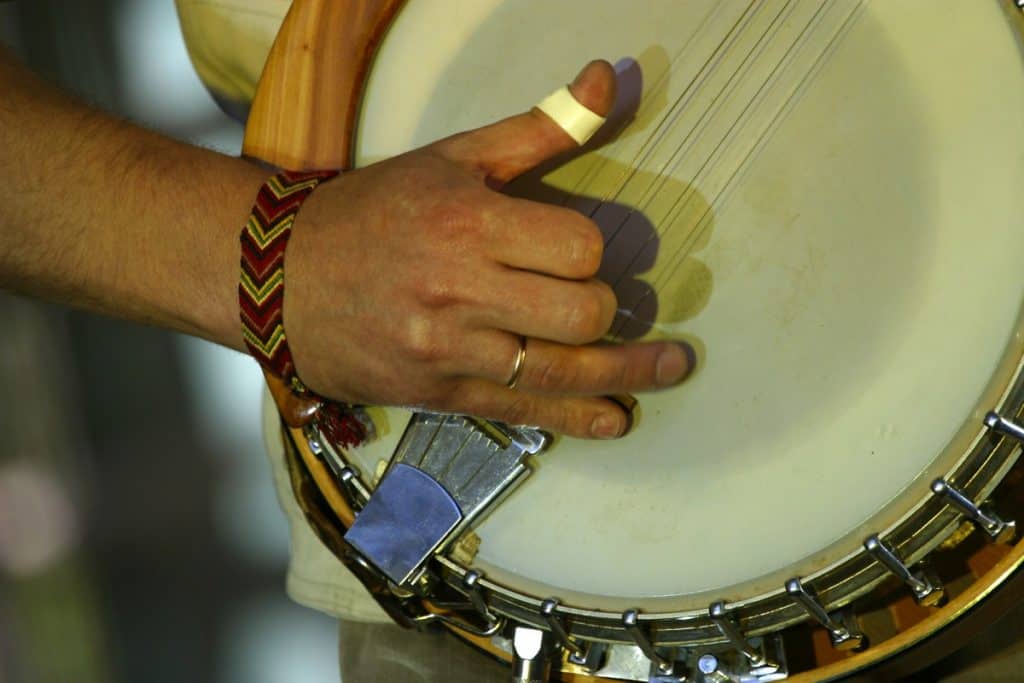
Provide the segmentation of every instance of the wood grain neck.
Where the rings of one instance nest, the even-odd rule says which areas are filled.
[[[295,0],[282,25],[264,68],[246,127],[243,154],[293,171],[331,168],[346,169],[351,167],[355,132],[363,90],[376,50],[405,0]]]

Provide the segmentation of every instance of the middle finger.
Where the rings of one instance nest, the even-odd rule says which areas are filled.
[[[617,301],[610,287],[596,279],[581,281],[565,280],[536,273],[498,266],[491,280],[490,295],[479,300],[470,315],[476,325],[565,344],[586,344],[600,339],[610,328],[616,311]]]

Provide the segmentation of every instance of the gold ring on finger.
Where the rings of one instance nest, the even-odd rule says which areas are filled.
[[[525,364],[527,345],[527,338],[524,336],[520,336],[518,349],[511,375],[505,385],[510,389],[514,389],[519,381]]]

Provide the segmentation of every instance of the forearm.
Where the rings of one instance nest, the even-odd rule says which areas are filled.
[[[237,235],[266,172],[245,161],[175,142],[82,105],[41,82],[0,48],[0,196],[0,287],[132,320],[162,325],[241,349],[236,298],[239,249]]]

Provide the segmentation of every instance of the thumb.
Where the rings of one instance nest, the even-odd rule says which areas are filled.
[[[507,182],[558,154],[578,147],[577,142],[545,113],[535,107],[528,112],[511,117],[485,127],[459,134],[436,143],[434,148],[448,159],[473,168],[490,181],[499,185]],[[599,116],[606,116],[612,108],[615,98],[615,71],[607,61],[598,60],[590,63],[580,72],[569,87],[570,92],[578,102]]]

